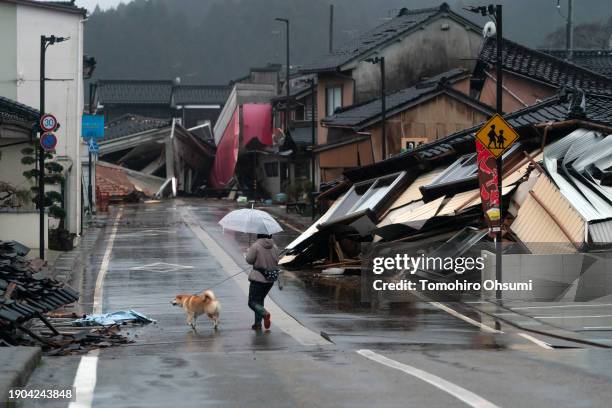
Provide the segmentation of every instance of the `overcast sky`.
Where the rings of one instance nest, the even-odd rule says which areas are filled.
[[[76,0],[76,4],[83,7],[87,8],[91,13],[95,8],[98,4],[102,9],[106,9],[112,7],[114,7],[121,3],[128,3],[132,0]]]

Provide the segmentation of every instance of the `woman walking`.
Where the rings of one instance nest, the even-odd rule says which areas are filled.
[[[262,272],[268,269],[274,269],[278,267],[278,263],[280,251],[272,239],[271,235],[258,234],[257,239],[248,250],[246,256],[246,260],[253,268],[248,277],[250,282],[248,304],[255,314],[255,319],[252,330],[262,330],[262,321],[263,319],[265,329],[269,329],[271,324],[271,315],[264,307],[264,300],[275,282],[268,281]]]

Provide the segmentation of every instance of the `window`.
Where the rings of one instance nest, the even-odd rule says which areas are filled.
[[[326,116],[330,116],[333,115],[336,109],[342,106],[342,86],[337,86],[335,87],[330,87],[326,89]]]
[[[402,172],[355,184],[346,194],[330,218],[330,220],[347,215],[368,209],[373,210],[380,203],[384,201],[393,188],[407,173]]]
[[[419,137],[402,137],[401,142],[402,140],[402,151],[409,151],[419,147],[428,142],[427,138]]]
[[[264,166],[266,177],[278,177],[279,175],[278,162],[267,162],[269,163],[264,163]]]

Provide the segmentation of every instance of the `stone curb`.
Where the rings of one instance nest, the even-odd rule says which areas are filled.
[[[16,388],[25,386],[30,376],[41,360],[42,353],[40,347],[2,347],[0,350],[0,365],[2,368],[0,371],[0,408],[4,408],[16,406],[15,402],[8,403],[9,391],[12,388]]]

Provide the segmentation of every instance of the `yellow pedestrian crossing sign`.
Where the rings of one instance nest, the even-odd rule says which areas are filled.
[[[501,115],[495,114],[476,134],[476,138],[480,141],[485,148],[490,151],[495,158],[498,158],[513,145],[519,136],[515,130],[505,121]]]

